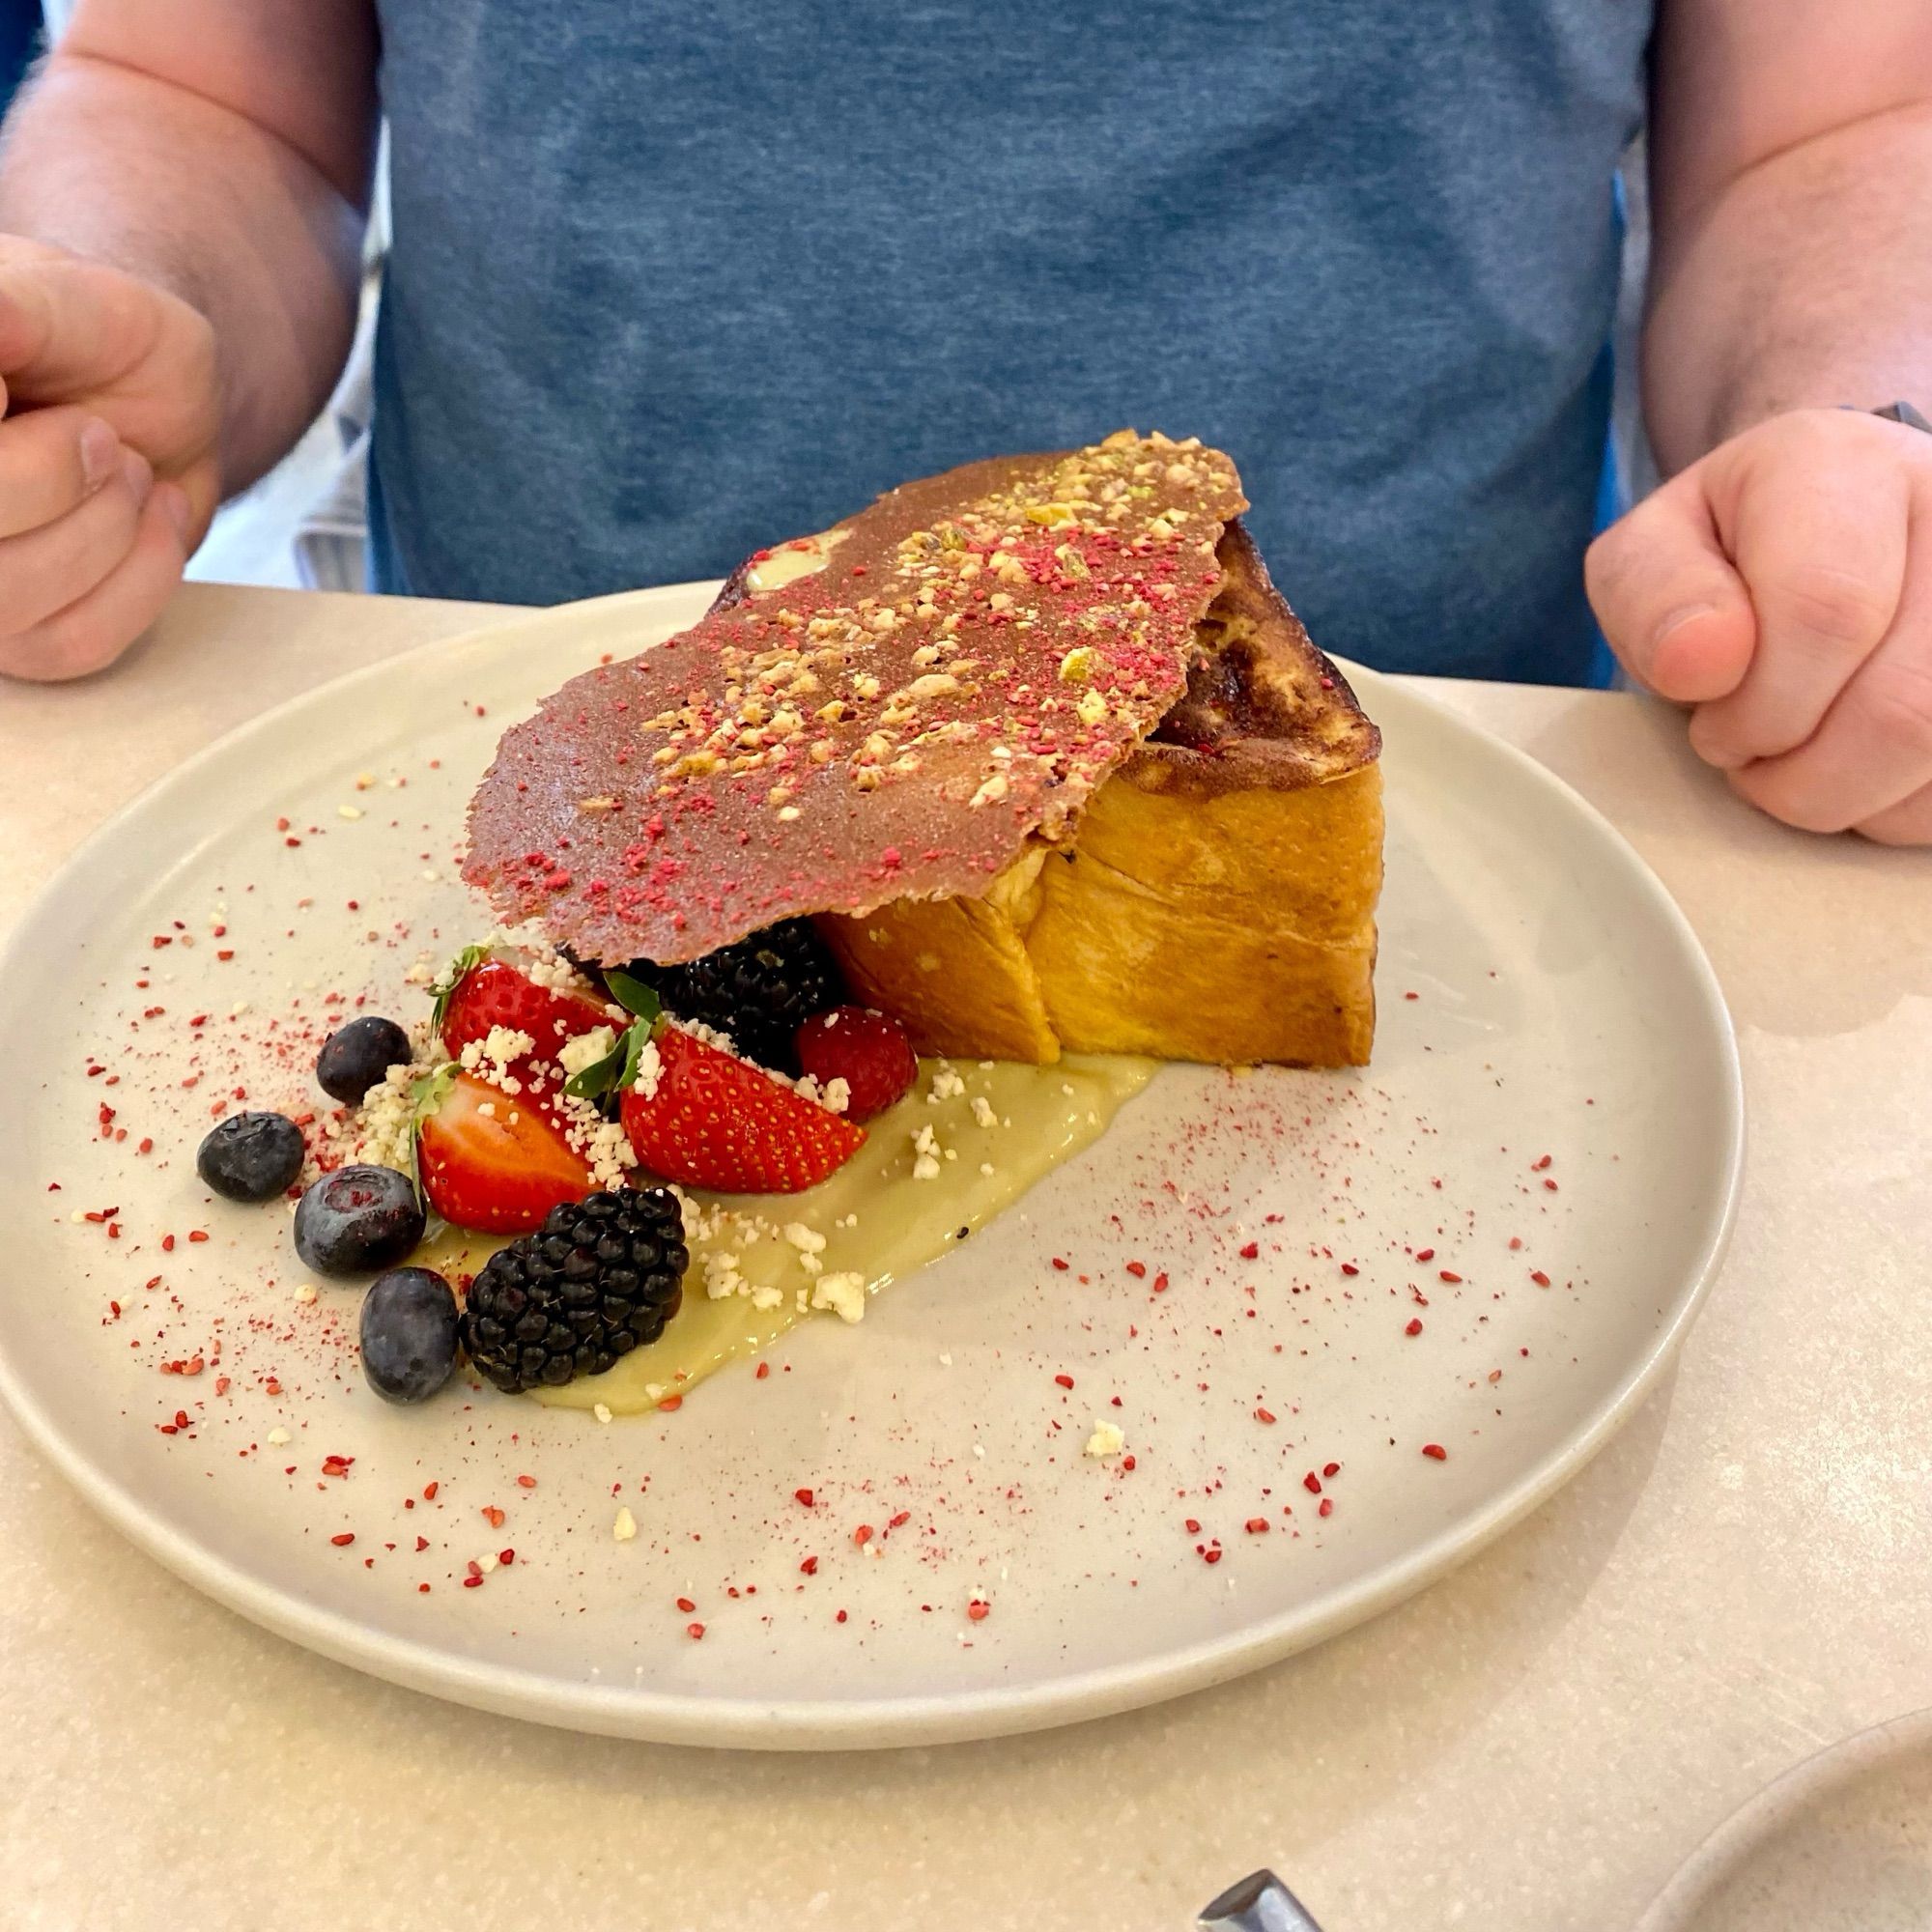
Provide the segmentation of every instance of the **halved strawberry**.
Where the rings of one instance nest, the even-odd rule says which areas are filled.
[[[655,1035],[656,1073],[651,1084],[648,1054],[644,1081],[622,1092],[619,1115],[641,1166],[661,1179],[729,1192],[794,1193],[816,1185],[847,1161],[867,1140],[865,1129],[780,1084],[762,1070],[673,1026],[665,1025]]]
[[[869,1120],[902,1098],[918,1077],[918,1062],[906,1032],[896,1021],[872,1009],[845,1004],[806,1021],[796,1030],[795,1046],[802,1069],[826,1090],[834,1080],[844,1080],[847,1090],[846,1118],[859,1122]]]
[[[505,1068],[520,1082],[526,1095],[539,1100],[559,1083],[535,1071],[537,1065],[554,1068],[564,1041],[613,1023],[608,1010],[588,1000],[540,987],[512,962],[475,947],[460,954],[439,989],[434,1021],[445,1051],[455,1059],[470,1041],[485,1041],[496,1027],[527,1035],[533,1042],[533,1050]]]
[[[417,1127],[417,1170],[424,1197],[437,1213],[456,1226],[490,1233],[514,1234],[536,1230],[554,1206],[580,1200],[596,1190],[587,1163],[572,1149],[550,1115],[526,1095],[513,1096],[452,1065],[426,1080]]]

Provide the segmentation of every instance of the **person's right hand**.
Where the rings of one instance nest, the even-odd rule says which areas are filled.
[[[213,335],[208,321],[186,301],[133,276],[41,243],[0,236],[0,674],[49,681],[82,675],[113,662],[156,617],[213,516],[219,496],[218,404]]]

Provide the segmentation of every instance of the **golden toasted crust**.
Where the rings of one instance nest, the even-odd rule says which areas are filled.
[[[920,1046],[933,1053],[1052,1060],[1063,1049],[1227,1063],[1362,1064],[1374,1037],[1375,906],[1381,880],[1382,815],[1378,736],[1338,670],[1315,647],[1270,582],[1246,533],[1232,526],[1219,547],[1225,581],[1197,631],[1187,696],[1093,796],[1070,843],[1037,842],[970,910],[953,901],[902,901],[866,919],[819,923],[867,999],[906,1018]]]

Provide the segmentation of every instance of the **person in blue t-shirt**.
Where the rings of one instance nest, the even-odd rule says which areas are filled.
[[[1263,552],[1321,643],[1387,668],[1570,682],[1587,678],[1597,623],[1634,677],[1689,708],[1690,742],[1748,800],[1797,826],[1932,844],[1932,434],[1873,411],[1932,394],[1932,33],[1913,0],[1523,0],[1437,8],[1407,0],[1093,0],[1065,9],[1007,0],[584,0],[548,11],[494,0],[80,0],[65,38],[7,122],[0,186],[0,673],[58,679],[108,665],[156,614],[216,507],[288,450],[332,387],[352,336],[379,119],[390,129],[392,226],[378,338],[370,494],[373,582],[389,591],[544,602],[725,571],[756,544],[827,525],[897,480],[989,452],[1076,444],[1130,423],[1225,446],[1241,466]],[[1592,543],[1620,248],[1614,171],[1636,130],[1646,129],[1654,242],[1641,380],[1662,487]]]

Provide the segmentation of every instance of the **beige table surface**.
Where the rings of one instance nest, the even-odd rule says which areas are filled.
[[[1332,1931],[1622,1932],[1703,1833],[1776,1772],[1852,1729],[1932,1702],[1932,859],[1798,836],[1750,815],[1687,754],[1675,718],[1629,696],[1446,684],[1435,694],[1536,755],[1604,809],[1657,868],[1705,940],[1743,1039],[1752,1145],[1735,1249],[1675,1375],[1577,1484],[1451,1578],[1380,1621],[1257,1677],[1151,1712],[1014,1742],[865,1756],[755,1759],[579,1738],[440,1705],[304,1654],[203,1600],[117,1539],[0,1419],[0,1922],[11,1928],[196,1927],[196,1932],[551,1928],[1181,1928],[1217,1886],[1264,1861],[1288,1875]],[[190,586],[131,662],[79,689],[0,688],[0,928],[105,813],[222,729],[337,672],[492,618],[474,607]]]

